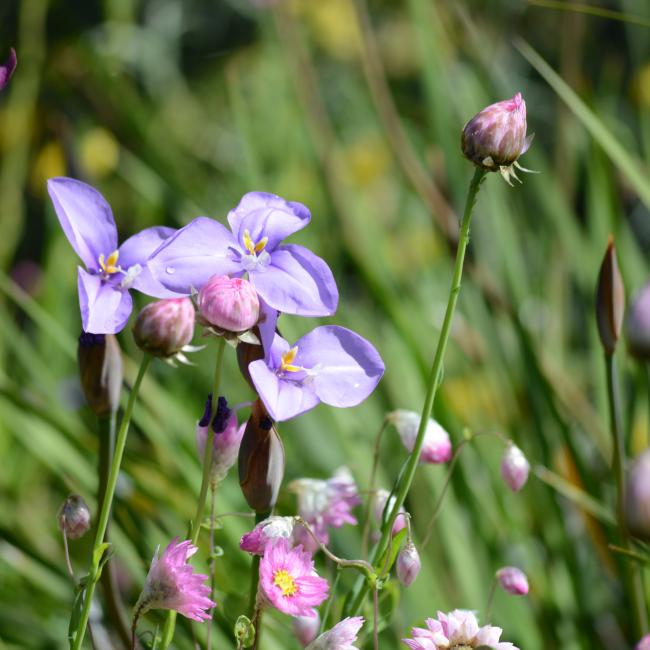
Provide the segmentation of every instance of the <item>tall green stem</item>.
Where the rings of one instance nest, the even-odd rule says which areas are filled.
[[[616,511],[619,531],[624,549],[629,549],[631,545],[624,517],[625,497],[625,445],[622,425],[618,373],[614,355],[605,353],[605,358],[607,374],[607,389],[610,412],[610,423],[613,439],[613,457],[612,462],[617,491],[617,502]],[[637,563],[630,563],[625,557],[623,560],[635,618],[637,637],[647,633],[648,627],[647,612],[641,568]]]
[[[83,606],[77,627],[72,636],[72,649],[77,650],[81,648],[88,622],[94,589],[99,578],[99,570],[103,554],[101,550],[109,520],[116,486],[124,451],[131,418],[141,383],[152,358],[149,354],[145,354],[142,360],[137,377],[130,393],[126,409],[123,415],[117,437],[114,454],[109,473],[104,500],[101,507],[92,553],[91,565],[89,571]]]
[[[209,425],[207,438],[204,450],[202,468],[202,479],[197,508],[190,532],[190,538],[193,545],[197,544],[206,503],[208,488],[210,484],[215,430],[211,425],[218,402],[225,345],[225,339],[221,336],[218,340],[216,364],[211,396]],[[163,630],[161,646],[161,650],[166,650],[173,638],[175,629],[176,611],[170,610],[167,616]]]
[[[388,547],[392,528],[412,484],[418,464],[428,420],[431,414],[436,394],[457,301],[460,290],[464,260],[469,238],[470,225],[472,213],[480,186],[487,172],[477,167],[470,184],[463,216],[449,296],[446,311],[427,386],[426,393],[416,440],[403,472],[395,490],[395,499],[390,513],[383,526],[381,538],[371,554],[371,560],[374,564],[384,555]],[[351,598],[346,615],[353,615],[358,612],[368,589],[367,585],[362,585]]]

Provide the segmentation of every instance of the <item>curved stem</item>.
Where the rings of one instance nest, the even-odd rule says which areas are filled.
[[[141,383],[152,359],[150,355],[144,354],[137,377],[132,388],[126,408],[121,421],[107,483],[105,497],[101,509],[95,538],[92,551],[92,557],[83,605],[77,628],[73,634],[72,650],[79,650],[82,645],[89,617],[93,594],[98,579],[99,568],[102,557],[101,549],[108,524],[117,482],[123,456],[131,418]]]
[[[364,514],[364,521],[362,537],[362,556],[367,558],[367,551],[370,526],[370,519],[376,496],[375,484],[380,452],[382,438],[383,434],[389,423],[386,417],[385,417],[379,430],[375,437],[375,441],[372,466],[369,484],[369,495],[366,508]]]
[[[373,563],[383,556],[387,549],[393,524],[396,519],[409,491],[414,478],[424,440],[427,423],[432,411],[433,405],[440,379],[445,354],[458,297],[460,292],[463,266],[468,243],[472,212],[480,186],[487,172],[477,167],[470,184],[463,216],[448,302],[429,378],[416,440],[399,483],[394,504],[390,514],[384,524],[380,540],[373,550],[371,557]],[[348,615],[354,615],[358,611],[367,592],[367,587],[362,586],[350,601]]]

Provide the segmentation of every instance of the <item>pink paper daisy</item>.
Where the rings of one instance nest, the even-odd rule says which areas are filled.
[[[321,604],[328,596],[329,585],[327,581],[317,575],[311,555],[300,546],[292,549],[287,539],[279,537],[273,544],[268,546],[260,564],[260,585],[267,600],[279,610],[292,616],[305,616],[312,617],[318,614],[313,608]]]

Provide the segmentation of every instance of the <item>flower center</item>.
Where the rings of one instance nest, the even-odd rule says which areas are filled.
[[[283,372],[299,372],[305,369],[300,366],[294,365],[293,362],[294,361],[298,351],[298,347],[295,346],[283,354],[282,353],[281,359],[281,363],[280,370]]]
[[[119,256],[119,251],[115,249],[106,259],[103,253],[99,255],[98,261],[101,268],[103,272],[109,275],[117,273],[121,271],[121,267],[117,265],[117,263]]]
[[[255,256],[263,251],[268,241],[268,237],[264,237],[260,240],[258,242],[254,242],[251,237],[248,228],[244,232],[243,239],[244,245],[251,255]]]
[[[285,570],[281,569],[276,571],[274,574],[274,583],[281,591],[283,596],[288,597],[295,595],[298,590],[298,588],[293,577]]]

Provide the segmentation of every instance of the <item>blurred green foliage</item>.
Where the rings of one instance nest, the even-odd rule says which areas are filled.
[[[537,473],[520,494],[512,495],[499,479],[500,443],[484,435],[463,450],[417,582],[407,591],[390,582],[382,596],[382,648],[396,648],[411,626],[438,611],[458,607],[483,611],[495,569],[513,563],[527,571],[532,591],[526,599],[497,594],[492,619],[522,650],[630,647],[636,637],[620,581],[621,562],[606,546],[618,539],[610,521],[614,502],[603,361],[593,318],[594,285],[608,233],[615,236],[628,295],[644,283],[649,273],[650,32],[632,18],[650,20],[647,0],[612,0],[593,4],[623,14],[621,21],[516,0],[297,0],[276,3],[244,0],[108,0],[80,3],[40,0],[8,1],[0,6],[0,47],[16,46],[19,66],[0,103],[0,648],[64,648],[72,596],[55,515],[69,491],[80,492],[93,508],[96,488],[97,423],[81,401],[74,353],[80,325],[76,294],[76,257],[62,234],[45,193],[45,179],[64,174],[91,182],[112,205],[122,238],[153,224],[180,226],[202,213],[222,220],[246,190],[263,189],[309,205],[313,224],[293,238],[328,260],[340,285],[341,303],[334,322],[355,329],[377,345],[388,369],[378,391],[360,407],[344,412],[323,406],[281,427],[287,455],[287,481],[302,476],[325,477],[341,464],[349,465],[362,489],[367,486],[375,435],[386,412],[398,407],[418,410],[447,295],[458,215],[473,170],[458,151],[461,125],[484,105],[523,91],[536,141],[522,163],[540,172],[512,190],[491,174],[477,203],[469,262],[435,413],[459,443],[464,430],[505,433],[525,451]],[[134,604],[155,547],[186,531],[201,480],[193,433],[210,385],[214,347],[194,356],[196,367],[172,369],[157,362],[143,385],[118,490],[112,537],[125,601]],[[245,607],[250,559],[237,549],[240,535],[253,525],[248,518],[227,517],[218,531],[216,648],[233,647],[232,626]],[[620,348],[629,455],[648,446],[648,378]],[[444,480],[445,467],[421,467],[407,504],[420,540]],[[390,489],[406,454],[391,429],[381,452],[380,485]],[[271,613],[265,616],[264,648],[296,648],[288,617]],[[217,513],[246,509],[233,472],[218,491]],[[359,557],[361,531],[348,527],[333,533],[333,550],[342,557]],[[226,361],[226,393],[233,402],[251,398],[232,355]],[[140,354],[126,329],[119,338],[127,357],[127,383],[133,381]],[[315,322],[283,316],[281,327],[289,341],[309,330]],[[73,564],[81,575],[91,545],[90,536],[72,543]],[[190,627],[179,617],[176,647],[192,648]],[[278,510],[291,514],[295,496],[283,491]],[[152,613],[141,627],[143,633],[165,619]],[[344,573],[337,589],[343,595],[355,578]],[[206,532],[197,564],[206,565]],[[592,509],[580,489],[599,502]]]

